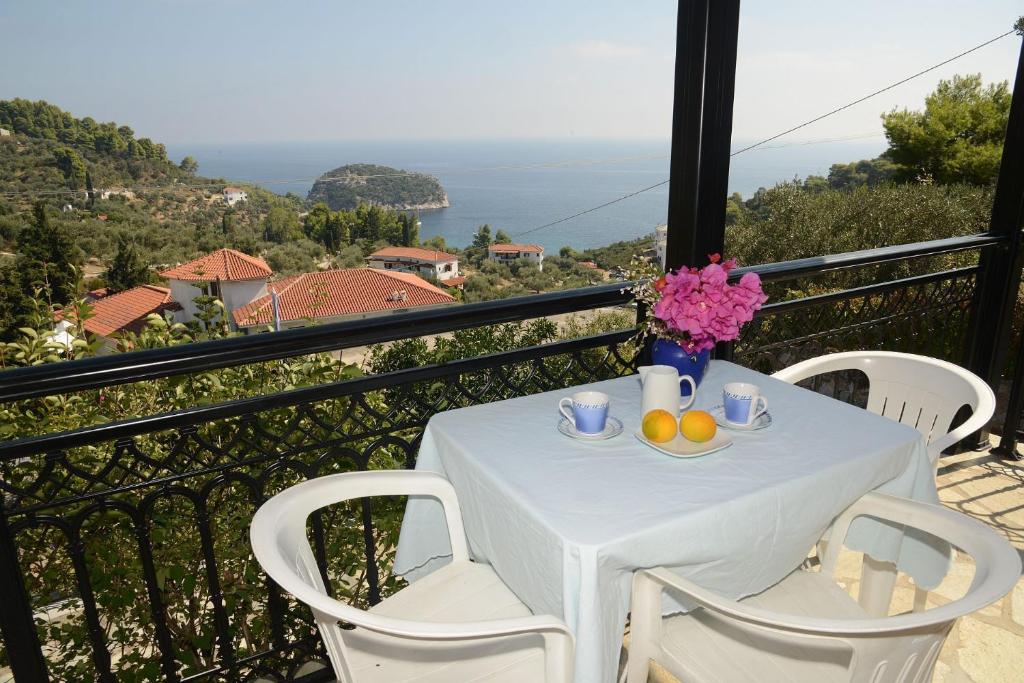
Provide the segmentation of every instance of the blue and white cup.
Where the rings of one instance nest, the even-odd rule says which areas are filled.
[[[602,433],[605,429],[609,406],[609,397],[605,393],[593,391],[582,391],[561,399],[559,403],[559,412],[573,425],[577,432],[590,435]]]
[[[737,425],[748,426],[767,411],[767,399],[761,395],[758,386],[750,383],[730,383],[725,385],[723,392],[723,403],[726,422]]]

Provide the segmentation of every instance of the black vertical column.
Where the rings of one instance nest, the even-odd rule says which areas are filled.
[[[1008,238],[1004,243],[988,249],[979,260],[979,280],[972,312],[968,367],[988,382],[994,389],[998,389],[1013,329],[1013,313],[1022,271],[1021,231],[1024,226],[1024,45],[1022,45],[1018,61],[1008,122],[990,222],[990,234],[1004,235]],[[1020,365],[1024,355],[1023,348],[1017,359],[1017,366],[998,451],[1005,455],[1011,455],[1015,452],[1017,428],[1024,405],[1024,368]]]
[[[669,192],[666,256],[666,269],[675,269],[693,262],[693,237],[696,227],[701,130],[703,107],[704,70],[707,34],[708,0],[679,0],[678,6]]]
[[[724,245],[725,209],[727,196],[740,2],[736,0],[680,0],[677,21],[677,38],[666,266],[672,268],[688,265],[703,266],[709,253],[722,253]]]

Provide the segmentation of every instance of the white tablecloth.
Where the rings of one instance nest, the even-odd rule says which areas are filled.
[[[472,557],[488,563],[533,612],[561,616],[576,635],[576,681],[583,683],[614,682],[625,618],[629,608],[631,573],[639,568],[667,565],[705,587],[737,599],[773,585],[798,566],[834,517],[867,491],[876,490],[930,502],[938,500],[923,440],[917,430],[727,362],[715,361],[700,387],[694,407],[707,409],[720,403],[723,384],[735,381],[757,382],[768,399],[773,426],[757,432],[732,432],[733,446],[699,459],[677,459],[658,453],[634,438],[641,420],[639,377],[625,377],[585,386],[611,395],[610,414],[623,420],[624,434],[603,442],[575,441],[557,432],[557,399],[574,391],[563,390],[440,413],[428,423],[419,452],[417,469],[437,472],[449,478],[458,494]],[[396,572],[413,580],[443,564],[450,551],[440,506],[431,499],[411,499],[404,518],[395,565]],[[946,554],[921,544],[902,544],[897,534],[875,523],[857,528],[860,546],[880,559],[896,560],[923,585],[935,585],[946,569]]]

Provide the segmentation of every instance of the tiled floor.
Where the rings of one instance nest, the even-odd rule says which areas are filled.
[[[1024,577],[1012,592],[999,602],[975,614],[959,620],[946,642],[933,678],[938,683],[1002,683],[1024,680]],[[941,500],[947,506],[973,516],[1005,534],[1009,541],[1024,555],[1024,462],[1006,461],[982,451],[943,458],[939,472],[938,485]],[[947,579],[929,595],[928,607],[932,607],[960,597],[966,590],[973,575],[973,564],[969,558],[959,556]],[[839,573],[850,592],[856,595],[860,556],[850,553],[841,560]],[[913,586],[901,576],[892,607],[892,613],[909,610],[913,599]],[[676,680],[662,671],[654,670],[649,680],[665,683]]]
[[[1011,594],[998,603],[976,614],[960,620],[947,641],[936,669],[935,681],[945,683],[998,683],[1024,680],[1024,578]],[[938,479],[940,497],[947,506],[970,515],[1001,531],[1020,553],[1024,554],[1024,463],[998,459],[986,453],[968,453],[943,459]],[[961,563],[953,573],[954,578],[938,588],[932,599],[936,601],[956,597],[956,588],[963,592],[973,569]]]

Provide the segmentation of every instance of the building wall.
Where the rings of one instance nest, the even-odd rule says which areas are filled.
[[[201,290],[189,282],[181,280],[169,279],[168,286],[171,291],[171,298],[181,306],[182,310],[175,312],[175,320],[178,322],[186,322],[194,319],[198,310],[193,300],[203,294]]]
[[[221,296],[229,314],[236,309],[268,294],[267,282],[263,280],[248,280],[246,281],[239,281],[221,282]]]
[[[236,309],[249,303],[255,299],[268,294],[266,280],[248,280],[246,281],[219,281],[220,297],[227,309],[229,320],[231,320],[230,313]],[[199,310],[194,302],[195,298],[203,295],[202,290],[190,282],[172,279],[168,281],[172,299],[181,305],[182,309],[174,315],[177,322],[187,322],[194,319]]]
[[[508,264],[521,258],[530,261],[536,265],[541,272],[543,269],[543,252],[517,252],[513,253],[493,252],[488,252],[488,259],[494,261],[501,263]]]
[[[431,262],[414,259],[397,259],[392,257],[380,258],[369,257],[367,261],[368,266],[372,268],[392,271],[409,272],[425,277],[431,277],[443,281],[459,275],[458,260],[435,264]]]

